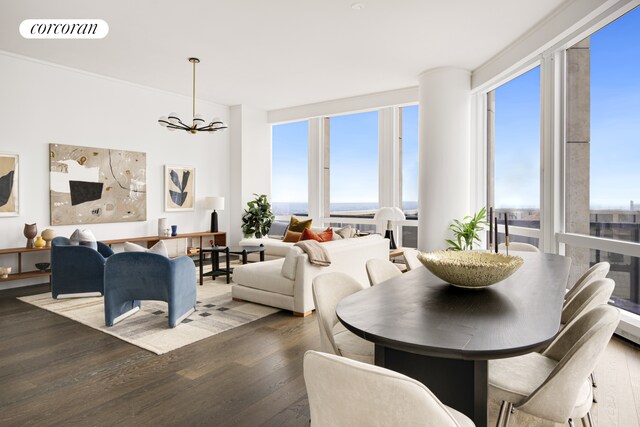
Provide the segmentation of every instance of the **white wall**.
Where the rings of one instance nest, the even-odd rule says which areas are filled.
[[[270,201],[271,187],[271,127],[267,119],[267,112],[244,105],[238,105],[230,108],[231,147],[230,158],[230,189],[231,197],[229,207],[231,218],[229,240],[230,244],[235,244],[243,237],[241,229],[242,222],[241,218],[247,202],[255,197],[253,193],[266,194]]]
[[[185,117],[191,116],[191,98],[73,70],[0,52],[0,152],[20,154],[20,217],[0,217],[0,248],[24,247],[23,227],[25,223],[37,223],[39,232],[46,228],[53,228],[58,235],[69,236],[77,226],[50,226],[49,199],[49,159],[48,144],[53,143],[140,151],[147,153],[147,221],[88,225],[98,239],[110,239],[157,234],[157,218],[166,217],[169,224],[178,224],[178,233],[209,230],[210,212],[202,209],[202,199],[207,196],[229,196],[229,131],[194,135],[179,131],[170,132],[157,124],[158,117],[174,111]],[[187,165],[196,167],[196,211],[183,213],[163,212],[163,168],[165,164]],[[208,117],[218,116],[228,123],[230,110],[226,106],[197,101],[198,111]],[[229,209],[219,212],[220,231],[229,230]],[[0,265],[15,265],[15,256],[1,256]],[[2,282],[0,289],[27,282]]]

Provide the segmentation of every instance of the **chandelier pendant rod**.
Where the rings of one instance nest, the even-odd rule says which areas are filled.
[[[200,62],[195,58],[191,58],[190,61],[192,62],[193,66],[193,94],[192,99],[193,97],[192,104],[192,117],[195,117],[196,113],[195,108],[196,85],[196,62]]]

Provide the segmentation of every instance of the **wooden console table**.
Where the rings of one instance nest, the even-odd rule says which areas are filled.
[[[214,241],[215,245],[222,246],[226,245],[226,232],[195,232],[191,233],[178,234],[177,236],[158,236],[136,237],[106,240],[100,240],[104,243],[110,246],[127,242],[147,242],[147,247],[149,248],[161,240],[184,239],[199,239],[198,252],[194,253],[187,253],[184,255],[198,255],[203,246],[203,239],[208,238]],[[22,254],[28,253],[45,252],[49,252],[50,248],[47,247],[43,248],[16,248],[0,249],[0,256],[7,255],[18,255],[18,265],[17,272],[13,272],[6,278],[0,278],[0,283],[9,281],[25,279],[37,277],[45,277],[49,278],[51,274],[50,270],[44,271],[35,270],[27,271],[23,271]]]

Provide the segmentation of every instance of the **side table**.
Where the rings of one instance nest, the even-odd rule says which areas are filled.
[[[225,246],[214,246],[210,248],[202,249],[200,252],[199,266],[200,270],[200,285],[203,285],[203,280],[205,276],[210,276],[214,278],[221,275],[226,275],[226,280],[227,284],[230,283],[230,276],[233,270],[230,266],[230,259],[229,255],[232,254],[241,256],[242,264],[247,264],[247,255],[250,253],[255,253],[259,252],[260,256],[260,262],[264,261],[264,244],[259,246],[237,246],[233,247]],[[204,262],[206,253],[211,253],[212,269],[210,272],[204,273]],[[225,267],[221,268],[219,258],[221,253],[225,253]]]

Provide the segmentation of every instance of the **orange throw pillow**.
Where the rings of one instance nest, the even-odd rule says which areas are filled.
[[[324,231],[317,234],[308,229],[304,230],[300,238],[301,241],[306,240],[314,240],[320,242],[327,242],[333,240],[333,229],[329,228]]]
[[[302,239],[301,238],[302,233],[300,232],[296,232],[288,230],[283,240],[283,242],[295,243]]]

